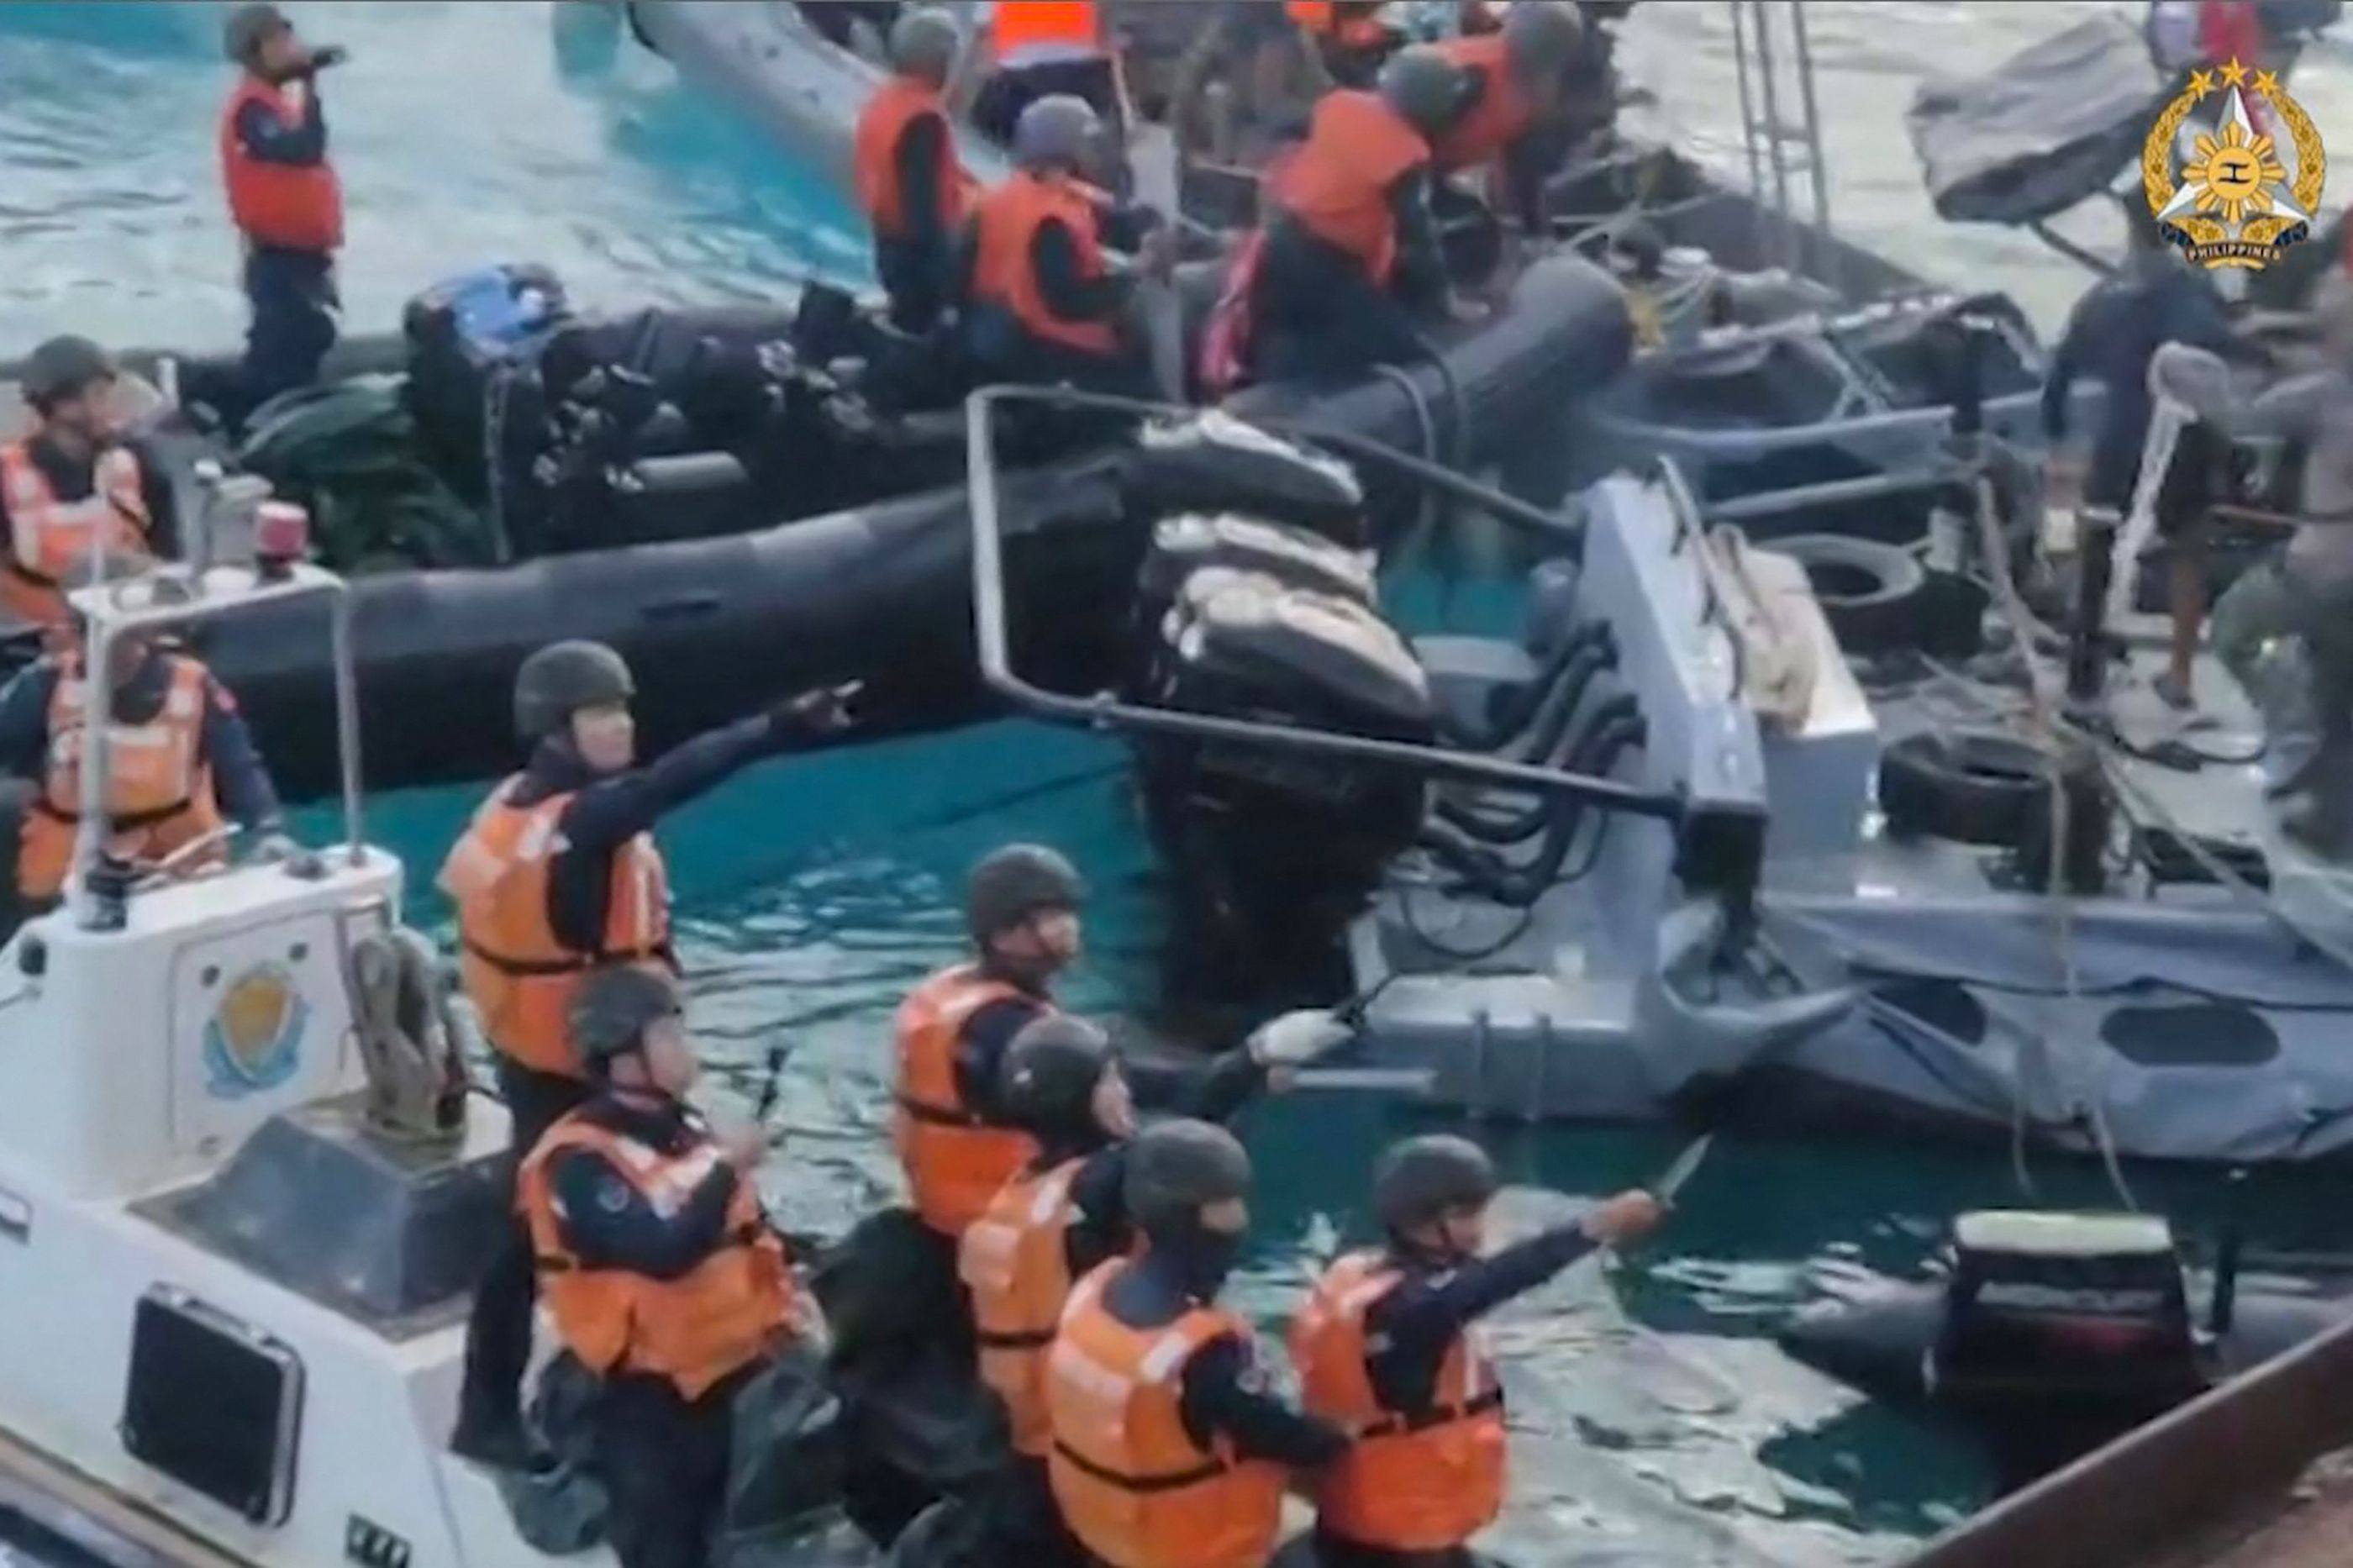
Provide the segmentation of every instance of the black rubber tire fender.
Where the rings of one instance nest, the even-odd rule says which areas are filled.
[[[1995,729],[1960,729],[1910,735],[1887,747],[1880,761],[1878,798],[1890,832],[1900,837],[1930,837],[1989,847],[2017,847],[2037,813],[2049,814],[2052,786],[2044,755],[2030,742]]]
[[[1799,534],[1771,541],[1760,547],[1796,559],[1806,572],[1816,598],[1844,652],[1867,656],[1910,645],[1918,634],[1917,616],[1927,581],[1925,569],[1910,552],[1901,547],[1869,540],[1830,534]]]

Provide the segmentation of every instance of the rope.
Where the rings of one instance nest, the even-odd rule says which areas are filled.
[[[1419,440],[1416,455],[1431,463],[1460,468],[1443,448],[1433,409],[1412,375],[1399,365],[1381,362],[1372,366],[1376,373],[1402,392],[1413,414]],[[1423,486],[1420,510],[1414,525],[1417,531],[1434,537],[1444,514],[1443,503],[1436,489]],[[1438,368],[1451,401],[1457,398],[1452,374],[1441,356],[1431,349],[1429,358]],[[1439,609],[1441,626],[1450,619],[1455,575],[1449,572],[1445,576],[1444,598]]]
[[[492,368],[484,398],[484,450],[487,514],[496,560],[502,564],[513,560],[505,518],[503,474],[503,438],[509,392],[509,368],[502,364]]]
[[[2073,939],[2073,895],[2066,864],[2070,835],[2071,800],[2055,695],[2058,680],[2036,649],[2034,621],[2016,584],[1989,477],[1981,468],[1973,482],[1979,541],[2000,615],[2009,626],[2028,679],[2027,728],[2044,757],[2050,783],[2051,816],[2047,895],[2052,918],[2065,999],[2072,1004],[2081,1001],[2081,987]],[[2123,1173],[2099,1085],[2084,1097],[2087,1117],[2112,1185],[2127,1210],[2139,1213],[2139,1206]],[[2035,1191],[2026,1162],[2024,1083],[2021,1070],[2012,1092],[2012,1161],[2022,1191],[2031,1199]],[[2038,1039],[2047,1051],[2052,1041]]]

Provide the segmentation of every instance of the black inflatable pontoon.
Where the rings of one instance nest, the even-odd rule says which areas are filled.
[[[1935,1410],[1963,1422],[1989,1448],[2008,1490],[2235,1375],[2290,1349],[2345,1319],[2348,1300],[2280,1280],[2238,1282],[2235,1243],[2226,1243],[2205,1321],[2196,1320],[2169,1226],[2153,1215],[1984,1211],[1957,1217],[1944,1279],[1894,1283],[1800,1311],[1777,1336],[1790,1355],[1877,1398]]]
[[[868,732],[960,721],[983,709],[971,648],[969,525],[960,412],[910,450],[924,489],[725,534],[576,552],[488,569],[396,571],[357,582],[354,608],[367,783],[381,788],[489,775],[513,762],[507,692],[514,668],[531,649],[559,637],[598,637],[623,650],[639,675],[644,743],[657,750],[806,685],[859,678],[870,683]],[[1493,318],[1439,335],[1436,362],[1329,388],[1270,385],[1245,392],[1227,405],[1240,416],[1282,416],[1480,467],[1560,444],[1546,438],[1580,396],[1606,384],[1628,360],[1629,332],[1620,292],[1597,267],[1563,256],[1534,266]],[[1018,472],[1008,485],[1008,579],[1036,666],[1076,686],[1107,679],[1124,636],[1132,577],[1154,517],[1131,515],[1123,492],[1124,439],[1115,433],[1104,446]],[[205,650],[212,668],[240,697],[283,790],[298,799],[329,788],[335,774],[332,690],[314,610],[290,605],[224,626]],[[369,370],[399,361],[398,342],[352,343],[330,369]]]

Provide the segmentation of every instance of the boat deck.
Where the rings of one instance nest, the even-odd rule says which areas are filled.
[[[2316,1461],[2289,1491],[2255,1509],[2241,1510],[2206,1532],[2192,1545],[2151,1560],[2146,1568],[2334,1568],[2346,1561],[2353,1534],[2353,1449],[2337,1451]]]
[[[2346,1563],[2353,1522],[2353,1335],[2350,1323],[2240,1376],[1992,1506],[1926,1544],[1903,1568],[2306,1568]]]

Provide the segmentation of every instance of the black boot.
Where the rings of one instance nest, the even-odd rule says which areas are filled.
[[[534,1468],[535,1451],[519,1412],[512,1405],[497,1410],[488,1399],[461,1400],[460,1413],[448,1442],[451,1452],[463,1458],[498,1469],[525,1471]]]

